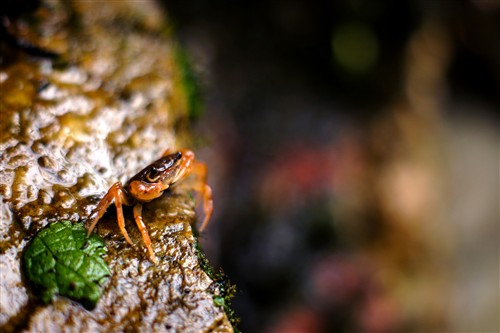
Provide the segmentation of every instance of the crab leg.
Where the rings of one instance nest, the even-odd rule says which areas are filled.
[[[199,177],[195,182],[194,185],[195,190],[199,192],[203,200],[204,219],[200,228],[200,232],[204,230],[208,224],[213,212],[213,206],[212,191],[211,187],[207,183],[207,168],[205,164],[200,162],[195,162],[193,166],[193,171],[191,171]]]
[[[200,228],[201,233],[204,229],[205,229],[212,215],[213,211],[213,206],[212,191],[211,187],[207,184],[204,184],[203,189],[201,192],[203,197],[204,203],[204,212],[205,216],[202,224]]]
[[[192,183],[195,190],[200,193],[203,200],[204,219],[199,230],[203,231],[206,227],[212,215],[213,210],[212,189],[207,183],[207,168],[205,164],[200,162],[196,162],[194,153],[188,149],[179,150],[182,154],[183,161],[178,174],[172,179],[172,183],[175,183],[186,177],[191,172],[197,176],[197,179]],[[165,156],[173,153],[169,148],[162,154]]]
[[[118,182],[113,184],[109,190],[103,198],[99,203],[96,209],[97,213],[90,226],[87,233],[87,237],[91,234],[97,223],[99,221],[113,201],[114,200],[116,208],[118,225],[123,235],[128,243],[132,245],[132,242],[125,228],[125,223],[123,214],[122,203],[128,204],[128,200],[124,194],[123,186]]]
[[[142,217],[142,203],[138,203],[134,206],[133,210],[135,221],[137,225],[137,226],[141,233],[145,244],[149,253],[151,260],[156,264],[158,263],[157,259],[153,251],[150,238]]]

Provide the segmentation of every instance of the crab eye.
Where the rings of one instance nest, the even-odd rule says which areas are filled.
[[[157,169],[153,168],[146,174],[146,179],[150,182],[152,183],[157,181],[160,177],[160,174]]]

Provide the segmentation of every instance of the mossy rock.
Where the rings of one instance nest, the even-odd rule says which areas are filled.
[[[116,224],[116,217],[111,208],[96,228],[108,248],[104,258],[112,273],[96,306],[91,312],[65,297],[57,297],[49,304],[41,303],[20,270],[22,253],[32,237],[45,226],[56,221],[86,222],[100,199],[112,183],[125,180],[161,155],[165,149],[187,146],[190,138],[187,124],[192,116],[193,92],[186,88],[185,63],[178,64],[179,51],[171,36],[163,13],[154,1],[82,1],[36,1],[27,13],[12,11],[0,34],[0,231],[0,328],[1,332],[28,331],[85,331],[233,332],[223,306],[218,306],[214,301],[220,294],[218,284],[204,272],[199,259],[192,227],[195,222],[195,204],[188,189],[173,190],[144,207],[144,217],[160,264],[155,265],[149,260],[138,231],[132,221],[130,210],[125,209],[127,229],[136,246],[127,245]]]

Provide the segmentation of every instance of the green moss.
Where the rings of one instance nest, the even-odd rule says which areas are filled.
[[[200,267],[214,282],[214,286],[218,289],[219,293],[214,296],[214,304],[223,308],[229,320],[233,326],[235,333],[240,331],[235,327],[240,323],[240,318],[236,315],[235,311],[231,308],[232,300],[235,296],[237,291],[237,286],[231,283],[229,277],[225,274],[221,268],[216,272],[202,251],[201,246],[198,241],[195,245],[195,251],[199,260]]]
[[[182,89],[184,90],[187,103],[187,109],[190,120],[194,120],[198,119],[201,115],[203,111],[202,98],[198,78],[193,69],[192,63],[187,54],[182,48],[178,47],[175,54],[175,60],[178,66],[180,74],[180,78]]]

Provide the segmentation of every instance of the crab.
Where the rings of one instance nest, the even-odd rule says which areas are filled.
[[[213,211],[212,189],[206,182],[207,170],[205,163],[195,161],[195,155],[191,150],[183,149],[176,152],[167,149],[160,158],[143,169],[127,181],[124,187],[119,181],[113,184],[94,210],[95,215],[88,229],[87,236],[89,236],[110,205],[114,202],[116,209],[118,225],[126,241],[132,246],[132,242],[125,228],[125,223],[122,206],[133,206],[133,213],[135,221],[140,232],[152,262],[159,263],[152,248],[150,237],[142,217],[143,204],[158,198],[168,189],[184,179],[191,174],[195,174],[197,177],[194,183],[194,190],[200,193],[203,200],[204,219],[199,230],[203,231],[208,224]]]

